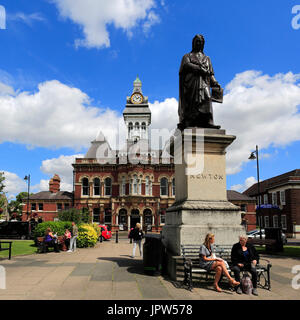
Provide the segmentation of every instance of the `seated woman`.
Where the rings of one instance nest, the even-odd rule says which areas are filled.
[[[55,252],[59,252],[57,241],[55,241],[54,236],[50,228],[47,228],[44,239],[44,243],[43,250],[44,254],[46,252],[46,248],[50,247],[48,246],[53,246]]]
[[[215,274],[214,287],[217,292],[222,292],[222,291],[218,285],[220,279],[222,274],[223,274],[229,279],[229,283],[233,286],[237,286],[241,283],[236,281],[230,276],[230,275],[225,264],[224,260],[220,258],[216,258],[213,252],[213,245],[215,241],[214,234],[207,234],[205,240],[204,244],[200,247],[200,267],[208,271],[212,271],[213,270],[217,273]]]
[[[252,294],[258,296],[257,287],[257,277],[256,266],[259,262],[259,256],[254,246],[246,241],[249,239],[245,236],[239,236],[239,242],[233,245],[231,253],[231,258],[233,267],[232,268],[236,280],[240,282],[240,271],[248,271],[251,273],[253,286]],[[237,294],[242,294],[242,290],[240,286],[237,286]]]
[[[69,250],[71,236],[71,232],[67,229],[66,228],[64,235],[64,241],[68,251],[68,248]]]

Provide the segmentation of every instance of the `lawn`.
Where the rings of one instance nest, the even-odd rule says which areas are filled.
[[[300,258],[300,246],[289,246],[285,245],[284,247],[284,251],[282,252],[274,253],[270,253],[270,254],[275,255],[285,256],[292,257],[296,257]],[[256,250],[260,253],[265,254],[269,254],[268,253],[265,252],[265,248],[261,246],[262,247],[258,246],[257,245]]]
[[[34,241],[32,240],[11,240],[13,241],[12,246],[12,256],[31,254],[36,253],[37,249],[34,245]],[[3,251],[0,251],[0,258],[8,258],[9,251],[7,250]],[[2,244],[2,248],[10,246],[7,244]],[[0,239],[0,241],[8,241],[10,240]]]

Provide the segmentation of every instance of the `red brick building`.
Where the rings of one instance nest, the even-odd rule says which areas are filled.
[[[256,202],[258,205],[258,197],[260,197],[261,208],[259,209],[260,217],[258,224],[261,223],[262,227],[281,227],[288,237],[295,237],[300,238],[300,169],[297,169],[260,182],[260,192],[258,195],[258,187],[257,183],[252,186],[245,191],[244,194],[256,198]]]
[[[27,199],[23,199],[23,210],[22,221],[26,221],[29,219],[34,219],[36,220],[40,218],[44,221],[52,221],[56,218],[59,211],[69,209],[72,205],[72,193],[65,191],[60,191],[60,178],[58,175],[54,175],[54,176],[49,182],[49,191],[43,191],[29,196],[29,206],[27,211]]]

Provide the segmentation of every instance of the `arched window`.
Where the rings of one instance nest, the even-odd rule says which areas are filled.
[[[105,194],[106,196],[110,196],[112,192],[111,193],[112,189],[112,182],[111,178],[107,177],[105,180]]]
[[[128,126],[129,132],[133,130],[133,124],[131,121]]]
[[[100,184],[100,180],[99,178],[95,178],[94,181],[94,195],[96,196],[100,196],[101,192],[100,189],[101,191]]]
[[[89,182],[88,178],[83,178],[82,181],[82,195],[84,196],[88,196],[89,194]]]
[[[176,191],[175,186],[175,178],[173,178],[172,181],[172,196],[175,196],[175,189]]]
[[[145,195],[150,195],[150,187],[149,189],[150,185],[150,179],[148,175],[145,180]]]
[[[161,196],[167,196],[168,194],[168,179],[166,178],[161,178],[160,183],[160,192]]]
[[[100,223],[100,208],[94,208],[93,211],[93,222]]]
[[[139,130],[140,127],[138,122],[136,122],[135,125],[135,130]]]
[[[111,208],[107,208],[105,209],[104,220],[105,224],[111,224],[112,222],[112,212]]]
[[[146,124],[147,123],[143,122],[141,128],[142,126],[142,130],[145,131],[146,131]]]
[[[126,179],[123,175],[121,185],[121,195],[126,195]]]
[[[134,175],[133,178],[133,193],[136,194],[138,193],[138,179],[137,175]]]

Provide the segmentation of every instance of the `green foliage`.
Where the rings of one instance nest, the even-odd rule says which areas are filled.
[[[72,230],[72,226],[71,222],[65,221],[47,221],[49,222],[44,222],[37,225],[34,231],[34,237],[42,237],[44,236],[47,229],[48,228],[50,228],[52,232],[57,233],[58,236],[63,236],[65,232],[66,229]]]
[[[100,235],[100,228],[90,224],[78,224],[78,233],[77,244],[76,242],[78,248],[90,247],[94,247],[99,237],[98,234]],[[72,230],[72,223],[69,221],[49,221],[38,224],[34,231],[34,237],[44,237],[47,228],[50,228],[53,232],[58,234],[58,236],[63,236],[66,229]]]
[[[27,199],[28,195],[28,193],[26,192],[21,192],[16,196],[16,200],[11,200],[8,206],[8,210],[10,215],[14,213],[17,213],[18,216],[21,216],[22,214],[22,207],[23,199]]]
[[[4,188],[5,188],[4,181],[5,179],[4,172],[0,172],[0,193],[3,192]]]
[[[68,221],[72,222],[73,220],[76,224],[85,223],[89,223],[90,216],[89,215],[88,209],[84,208],[80,210],[73,208],[67,210],[61,211],[58,213],[58,217],[60,221]]]
[[[93,226],[94,225],[84,224],[83,224],[78,226],[78,236],[76,245],[80,248],[89,247],[94,247],[97,242],[98,238],[97,232],[96,231]]]
[[[98,223],[93,223],[92,225],[95,230],[97,234],[98,239],[99,238],[101,233],[101,227],[99,227]]]

